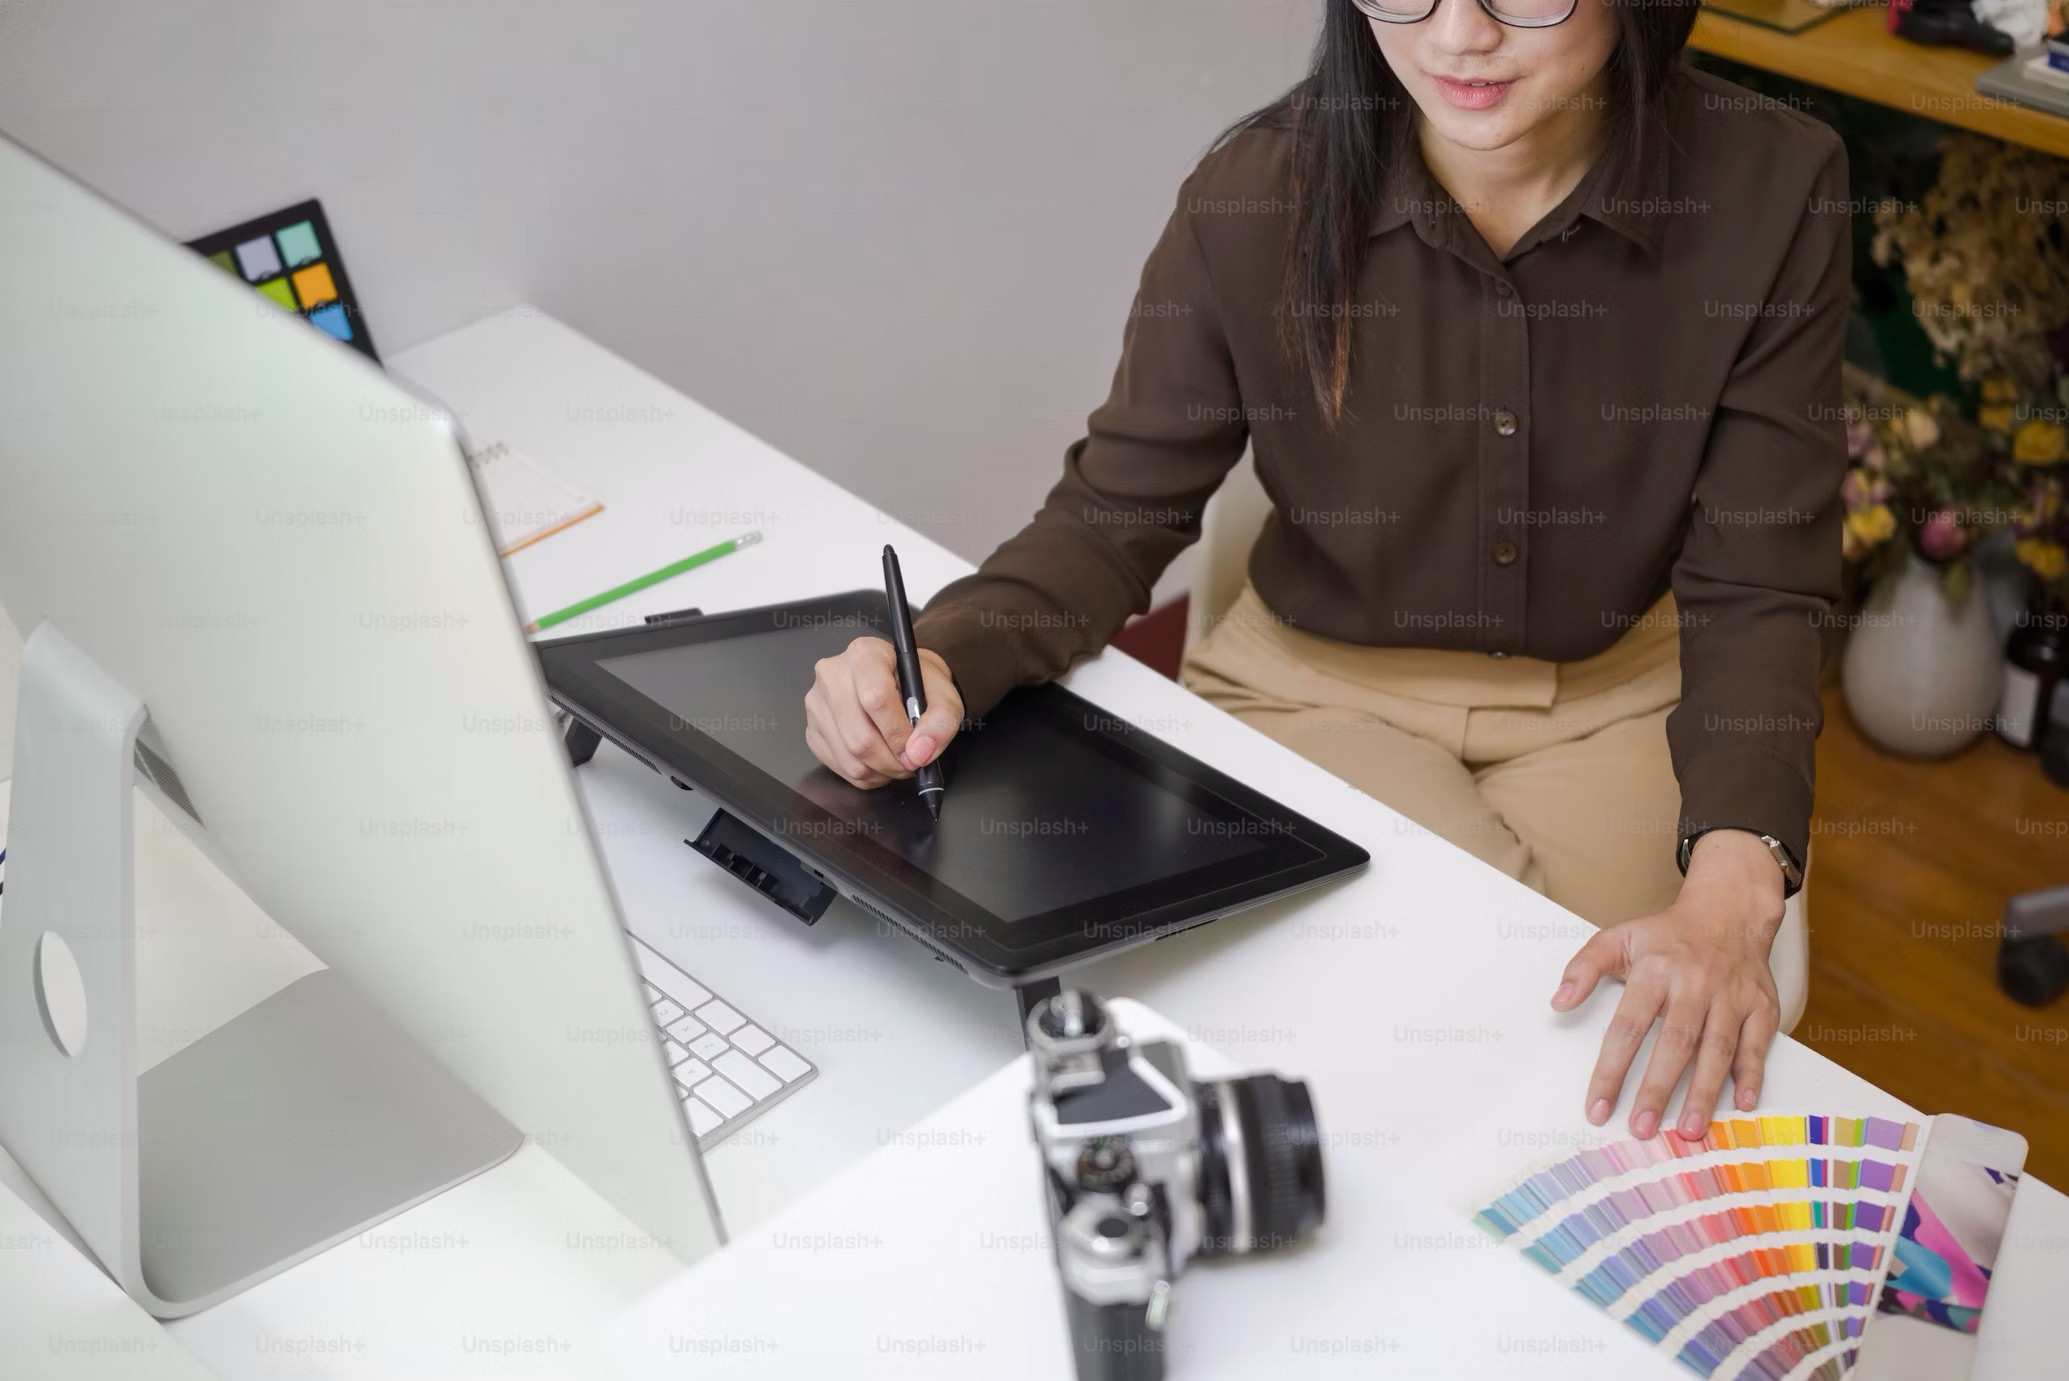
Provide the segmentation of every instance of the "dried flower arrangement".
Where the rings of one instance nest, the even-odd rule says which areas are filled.
[[[1959,598],[1971,577],[1968,557],[1981,540],[2012,521],[2016,492],[2006,485],[2002,470],[1979,440],[1977,429],[1960,418],[1950,398],[1922,403],[1850,366],[1845,378],[1849,467],[1841,489],[1846,511],[1843,541],[1844,559],[1857,565],[1871,583],[1899,571],[1909,550],[1940,569],[1949,595]]]
[[[1953,361],[1960,379],[1971,383],[2008,374],[2030,389],[2055,372],[2044,340],[2069,318],[2069,162],[1969,132],[1944,137],[1937,181],[1915,205],[1892,203],[1878,208],[1872,252],[1877,264],[1901,263],[1921,327],[1941,355]]]
[[[2069,162],[1972,133],[1946,136],[1937,182],[1915,205],[1892,204],[1877,210],[1873,255],[1878,263],[1900,262],[1918,321],[1939,355],[1975,390],[1975,427],[1960,425],[1954,400],[1941,398],[1924,407],[1850,375],[1849,399],[1859,423],[1849,428],[1847,555],[1876,576],[1886,567],[1888,538],[1906,530],[1917,553],[1945,569],[1952,594],[1967,577],[1963,556],[1991,531],[2012,529],[2018,556],[2054,597],[2069,596],[2069,303]]]

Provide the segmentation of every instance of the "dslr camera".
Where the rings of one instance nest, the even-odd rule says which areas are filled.
[[[1159,1381],[1166,1373],[1166,1326],[1174,1281],[1195,1256],[1241,1256],[1287,1246],[1309,1236],[1325,1217],[1325,1192],[1319,1134],[1307,1085],[1266,1073],[1205,1082],[1189,1078],[1181,1046],[1167,1041],[1134,1041],[1116,1028],[1107,1007],[1089,993],[1066,989],[1035,1006],[1027,1031],[1036,1069],[1030,1108],[1033,1134],[1041,1154],[1056,1257],[1065,1297],[1079,1381]]]

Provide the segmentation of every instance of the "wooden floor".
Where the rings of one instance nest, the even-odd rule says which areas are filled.
[[[2028,1170],[2058,1187],[2069,1187],[2069,997],[2038,1011],[2017,1005],[1998,990],[1994,975],[1998,927],[2009,895],[2069,883],[2069,794],[2045,780],[2034,757],[2010,749],[1991,735],[1955,759],[1927,764],[1888,757],[1858,735],[1835,687],[1826,694],[1827,723],[1818,748],[1817,810],[1809,887],[1812,964],[1808,1006],[1794,1036],[1927,1113],[1955,1112],[2019,1131],[2031,1142]]]

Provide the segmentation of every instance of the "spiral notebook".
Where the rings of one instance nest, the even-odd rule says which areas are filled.
[[[480,504],[500,555],[506,557],[603,510],[603,504],[568,485],[503,442],[492,442],[469,451],[468,458]]]

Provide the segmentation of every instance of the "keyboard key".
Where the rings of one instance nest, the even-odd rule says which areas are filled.
[[[689,1049],[701,1059],[714,1060],[719,1056],[726,1053],[731,1048],[723,1038],[715,1033],[709,1032],[690,1043]]]
[[[660,990],[650,1001],[657,1000],[662,996],[672,997],[688,1008],[695,1008],[710,1000],[712,994],[647,945],[634,937],[634,952],[644,981]]]
[[[721,1125],[723,1119],[720,1114],[696,1097],[690,1096],[686,1098],[685,1107],[694,1135],[701,1137]]]
[[[710,1103],[726,1117],[734,1117],[752,1107],[752,1100],[721,1077],[715,1075],[697,1085],[694,1090],[695,1097]]]
[[[666,986],[669,995],[681,1002],[688,1009],[699,1007],[712,998],[710,991],[671,966]]]
[[[765,1099],[782,1087],[781,1082],[758,1066],[747,1056],[737,1051],[729,1051],[713,1062],[715,1068],[757,1100]]]
[[[697,1009],[697,1016],[713,1029],[722,1034],[727,1034],[746,1023],[746,1019],[739,1013],[721,1001],[714,1001]]]
[[[786,1047],[776,1046],[760,1056],[760,1062],[781,1077],[786,1083],[794,1081],[810,1071],[810,1065]]]
[[[630,937],[653,1020],[663,1033],[663,1050],[687,1123],[700,1143],[708,1144],[740,1125],[764,1103],[784,1096],[785,1086],[809,1077],[813,1068],[772,1034],[691,978],[637,937]]]

